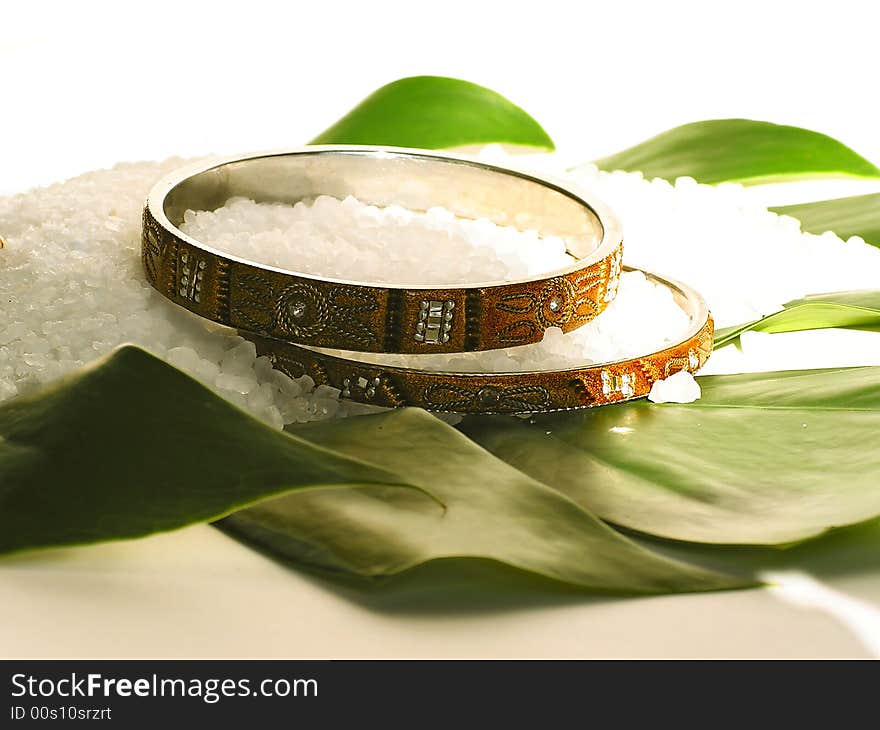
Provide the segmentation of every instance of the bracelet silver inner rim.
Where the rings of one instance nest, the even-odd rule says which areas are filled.
[[[635,267],[623,266],[625,272],[641,271],[649,281],[666,287],[670,290],[677,304],[690,316],[691,324],[685,335],[676,341],[653,352],[636,354],[617,360],[565,367],[556,369],[523,371],[481,372],[428,370],[392,365],[385,365],[378,359],[381,355],[377,353],[377,360],[362,360],[361,353],[345,351],[289,343],[279,340],[282,345],[310,351],[330,359],[360,366],[377,368],[394,373],[412,373],[427,374],[452,378],[488,378],[533,376],[554,373],[565,373],[589,369],[609,368],[620,365],[682,345],[698,335],[705,325],[710,315],[707,303],[696,290],[680,282]],[[440,355],[412,355],[412,357],[440,357]]]
[[[621,228],[614,215],[602,204],[586,200],[564,183],[450,154],[402,148],[362,146],[318,146],[225,158],[181,168],[162,178],[150,192],[147,204],[155,220],[181,240],[218,257],[291,276],[356,286],[418,290],[480,288],[542,281],[580,270],[609,256],[621,241]],[[339,279],[270,266],[216,249],[187,235],[179,228],[186,210],[216,210],[232,197],[241,196],[260,202],[293,203],[315,199],[319,194],[342,198],[350,194],[365,203],[381,206],[396,204],[417,212],[441,205],[463,219],[487,218],[495,223],[563,238],[573,264],[523,279],[457,284],[380,284]]]

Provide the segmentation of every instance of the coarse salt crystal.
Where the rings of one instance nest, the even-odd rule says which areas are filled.
[[[691,403],[699,399],[701,395],[701,389],[699,384],[690,372],[682,370],[663,380],[656,381],[651,388],[648,398],[651,402],[660,404],[665,403]]]

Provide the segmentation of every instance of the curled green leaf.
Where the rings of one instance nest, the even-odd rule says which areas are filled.
[[[769,208],[774,212],[800,219],[802,230],[817,234],[832,231],[844,240],[852,236],[859,236],[872,245],[880,247],[880,193],[871,194]]]
[[[329,423],[306,424],[295,429],[297,435],[331,451],[364,460],[400,475],[401,480],[434,494],[448,506],[444,512],[417,493],[371,488],[290,494],[238,512],[219,524],[225,530],[272,553],[330,571],[377,580],[433,562],[464,558],[488,560],[576,587],[602,591],[645,593],[710,590],[746,586],[751,582],[665,558],[661,553],[641,547],[599,521],[581,505],[496,458],[435,417],[415,408]]]
[[[775,333],[831,328],[880,329],[880,290],[859,290],[855,291],[811,295],[788,303],[780,311],[749,323],[720,329],[715,332],[715,348],[717,349],[733,342],[742,334],[747,331]]]
[[[579,412],[543,415],[524,422],[509,418],[469,418],[459,427],[478,443],[522,471],[550,485],[609,522],[655,536],[701,543],[765,545],[786,544],[818,536],[834,527],[856,524],[880,515],[880,451],[872,445],[880,428],[880,367],[853,368],[701,377],[702,398],[694,404],[658,406],[643,400]]]
[[[745,580],[663,557],[622,537],[563,496],[489,455],[449,426],[422,411],[408,410],[302,427],[294,436],[265,426],[182,373],[138,348],[127,347],[48,388],[0,405],[0,553],[139,537],[225,516],[250,506],[221,523],[228,529],[307,563],[324,565],[356,575],[390,575],[439,558],[470,557],[509,564],[535,574],[580,587],[622,591],[647,592],[721,589],[751,584]],[[266,497],[308,492],[315,498],[299,501],[283,498],[258,506]]]
[[[522,109],[494,91],[466,81],[446,77],[418,76],[401,79],[386,85],[374,92],[338,121],[314,139],[311,144],[366,144],[438,149],[499,143],[549,150],[554,148],[552,140],[539,124]]]
[[[308,487],[374,484],[399,485],[396,475],[273,429],[250,417],[183,373],[136,347],[124,347],[93,365],[40,391],[0,404],[0,553],[138,537],[220,517],[265,497]],[[436,502],[422,495],[437,510]]]
[[[801,128],[745,119],[723,119],[695,122],[671,129],[635,146],[596,161],[601,170],[641,171],[647,178],[659,177],[672,181],[681,176],[688,176],[709,184],[730,181],[752,184],[791,179],[842,176],[880,178],[880,169],[845,145],[824,134]]]

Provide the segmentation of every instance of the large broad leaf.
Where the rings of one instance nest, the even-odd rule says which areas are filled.
[[[470,437],[521,470],[567,494],[572,499],[612,523],[654,535],[686,541],[728,544],[784,544],[818,535],[833,527],[853,524],[880,515],[880,451],[875,444],[880,428],[880,367],[700,377],[703,395],[695,404],[658,406],[643,400],[585,411],[541,416],[526,422],[509,418],[468,418],[460,427]]]
[[[880,194],[872,194],[770,208],[772,211],[800,219],[802,230],[817,234],[832,231],[844,239],[854,236],[860,236],[871,245],[880,246]]]
[[[484,558],[572,585],[605,591],[670,592],[719,589],[743,585],[742,581],[671,560],[640,547],[602,523],[570,499],[500,461],[433,416],[415,408],[361,417],[334,423],[311,424],[296,428],[296,434],[328,449],[390,468],[407,481],[437,496],[445,508],[417,493],[370,488],[292,494],[251,507],[222,521],[222,528],[274,553],[328,570],[372,578],[394,575],[431,561],[453,558]]]
[[[880,329],[880,290],[859,290],[855,291],[812,295],[790,302],[780,311],[758,320],[741,325],[719,329],[715,334],[715,349],[719,348],[736,340],[743,332],[752,331],[775,333],[830,328]]]
[[[436,149],[498,143],[553,150],[553,142],[537,122],[523,110],[495,92],[470,82],[444,77],[420,76],[398,80],[377,90],[337,122],[314,139],[311,144],[373,144]]]
[[[0,406],[0,554],[27,549],[136,537],[216,518],[265,497],[292,489],[325,485],[397,484],[396,476],[352,458],[332,452],[263,425],[180,372],[138,348],[127,347],[79,373],[33,395],[22,396]]]
[[[633,544],[563,497],[489,455],[447,425],[419,410],[369,417],[307,428],[309,440],[280,432],[259,423],[195,381],[140,349],[128,347],[51,387],[0,406],[0,553],[135,537],[220,517],[269,496],[315,490],[315,499],[302,502],[303,534],[323,534],[326,542],[312,541],[312,548],[338,556],[355,573],[383,558],[389,573],[447,554],[494,559],[577,585],[630,591],[705,590],[742,586],[744,581],[668,559]],[[454,484],[469,484],[498,496],[463,510]],[[275,506],[292,504],[282,499],[248,515],[274,514]],[[507,520],[493,513],[505,494],[514,501],[504,507]],[[423,490],[427,484],[438,487],[449,505]],[[416,562],[410,540],[425,548]],[[497,488],[486,490],[489,480],[497,481]]]
[[[880,177],[880,169],[841,143],[826,135],[801,128],[743,119],[725,119],[696,122],[671,129],[633,147],[596,161],[600,169],[613,170],[641,171],[648,178],[659,177],[674,181],[679,176],[688,176],[704,183],[731,181],[753,184],[789,178],[836,176]]]

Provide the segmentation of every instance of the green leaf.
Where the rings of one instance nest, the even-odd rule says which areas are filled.
[[[672,181],[681,176],[688,176],[709,184],[730,181],[752,184],[785,179],[835,176],[880,177],[880,169],[841,143],[823,134],[800,128],[744,119],[723,119],[696,122],[671,129],[633,147],[596,161],[597,166],[606,170],[640,171],[648,178],[660,177]]]
[[[370,488],[289,494],[239,512],[220,523],[223,529],[276,554],[328,570],[374,578],[398,574],[429,562],[454,558],[486,559],[571,585],[605,591],[649,593],[722,589],[747,584],[741,580],[669,559],[641,547],[612,530],[568,498],[521,473],[481,449],[445,423],[416,408],[298,427],[296,434],[323,447],[391,469],[405,481],[436,495],[445,505],[444,509],[417,493]]]
[[[724,544],[785,544],[817,536],[831,528],[858,523],[880,515],[880,450],[874,445],[880,429],[880,367],[701,377],[702,399],[691,405],[656,405],[643,400],[585,411],[538,416],[527,423],[511,418],[470,418],[459,427],[470,437],[517,468],[568,495],[579,504],[607,521],[649,534],[677,540]]]
[[[292,489],[326,485],[397,484],[395,475],[265,426],[177,370],[136,347],[124,347],[95,365],[34,394],[17,398],[0,406],[0,553],[135,537],[214,519],[260,499]]]
[[[554,148],[552,140],[536,121],[523,110],[495,92],[467,81],[443,77],[419,76],[399,80],[382,87],[365,99],[341,119],[314,139],[311,144],[371,144],[436,149],[495,143],[502,143],[550,150]]]
[[[357,573],[392,573],[448,555],[488,559],[578,586],[641,592],[705,590],[744,586],[751,582],[665,558],[622,537],[564,497],[497,460],[450,427],[422,411],[410,410],[302,428],[304,438],[279,432],[256,421],[192,379],[136,347],[125,347],[97,364],[32,395],[20,397],[0,406],[0,553],[136,537],[221,517],[273,495],[285,497],[237,514],[227,523],[255,531],[266,514],[277,522],[280,508],[285,552],[296,534],[308,547],[301,559]],[[286,497],[308,492],[315,498],[297,502]],[[444,500],[424,490],[424,484],[437,487]],[[488,495],[470,504],[467,491]]]
[[[854,291],[812,295],[787,303],[784,309],[761,319],[741,325],[718,329],[715,334],[715,350],[735,341],[743,332],[754,331],[776,333],[829,328],[880,329],[880,290],[857,290]]]
[[[802,204],[774,207],[769,209],[780,214],[791,216],[800,220],[802,230],[817,234],[832,231],[844,240],[852,236],[860,236],[869,244],[880,247],[880,193],[826,200]]]

